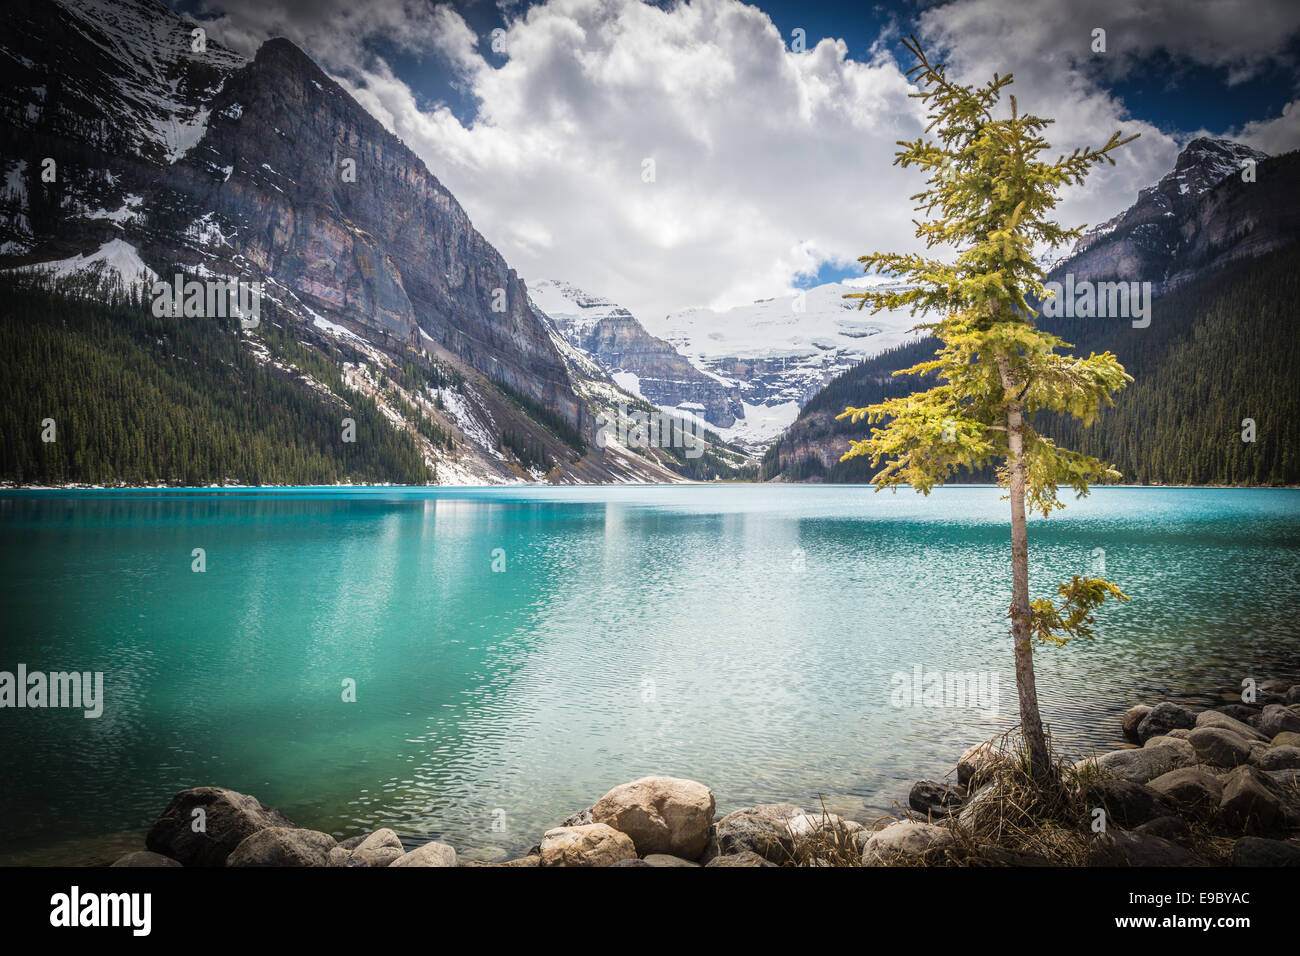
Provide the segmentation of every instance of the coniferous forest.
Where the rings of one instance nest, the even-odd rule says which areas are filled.
[[[255,334],[266,355],[241,344],[237,319],[155,317],[147,304],[119,292],[104,302],[101,289],[49,282],[13,274],[0,278],[5,307],[0,324],[0,363],[7,371],[0,385],[0,480],[31,484],[323,484],[352,481],[420,484],[434,479],[410,435],[391,427],[372,400],[344,384],[337,362],[299,340],[288,324],[276,324],[273,310],[265,310]],[[352,418],[355,441],[344,441],[343,419]]]

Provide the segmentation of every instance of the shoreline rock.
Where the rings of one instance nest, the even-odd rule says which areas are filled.
[[[1231,701],[1201,710],[1168,701],[1133,706],[1121,716],[1120,731],[1134,746],[1086,756],[1062,767],[1061,793],[1025,791],[1017,760],[990,740],[963,750],[955,765],[956,780],[917,780],[908,793],[905,817],[876,827],[792,804],[762,804],[718,815],[712,789],[682,777],[650,776],[615,786],[590,807],[559,822],[523,858],[503,859],[505,852],[470,851],[463,859],[452,846],[435,840],[407,851],[396,831],[383,827],[342,840],[301,826],[249,795],[218,787],[196,787],[176,793],[147,833],[146,848],[125,853],[112,866],[555,867],[559,866],[748,867],[792,865],[1163,866],[1300,866],[1300,687],[1265,681],[1257,703]],[[996,832],[1044,834],[1041,847],[980,838],[993,824]]]

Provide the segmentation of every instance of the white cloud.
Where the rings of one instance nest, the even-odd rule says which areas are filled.
[[[890,165],[897,140],[920,132],[919,111],[904,77],[888,57],[864,63],[848,59],[844,43],[825,39],[802,54],[790,53],[766,13],[733,0],[703,0],[666,10],[635,2],[553,0],[512,25],[505,37],[509,60],[496,69],[466,39],[458,17],[448,17],[449,45],[482,107],[467,127],[446,108],[421,113],[408,86],[385,69],[371,70],[350,91],[421,156],[467,208],[477,226],[526,277],[556,276],[617,299],[637,313],[652,318],[691,304],[732,305],[788,290],[796,274],[814,272],[822,259],[847,263],[876,248],[913,247],[910,196],[919,180]],[[653,160],[653,183],[643,177],[646,160]]]
[[[1280,116],[1267,120],[1247,123],[1234,137],[1256,148],[1273,155],[1294,150],[1300,148],[1300,100],[1293,100],[1285,105]]]
[[[1002,0],[957,0],[925,11],[920,17],[927,35],[951,43],[958,52],[977,51],[983,55],[1000,54],[1002,61],[1019,60],[1021,66],[1054,73],[1086,66],[1114,79],[1147,67],[1152,56],[1161,52],[1206,66],[1228,69],[1230,82],[1241,82],[1271,63],[1290,63],[1287,52],[1290,37],[1300,28],[1300,7],[1291,0],[1272,0],[1189,2],[1185,0],[1069,0],[1021,0],[1013,5]],[[1093,52],[1093,31],[1105,30],[1105,52]]]
[[[944,49],[955,76],[967,82],[981,82],[994,72],[1015,74],[1013,89],[1023,109],[1057,119],[1048,136],[1058,148],[1100,144],[1114,129],[1142,135],[1117,156],[1117,166],[1100,168],[1084,189],[1072,191],[1060,208],[1062,221],[1100,223],[1132,202],[1138,190],[1170,171],[1180,148],[1201,131],[1169,131],[1135,118],[1103,85],[1149,66],[1156,55],[1226,70],[1229,84],[1245,79],[1271,64],[1289,65],[1287,43],[1300,27],[1300,6],[1292,0],[1189,3],[1184,0],[1133,0],[1120,4],[1107,0],[1023,0],[1012,5],[999,0],[957,0],[922,12],[918,31],[929,47]],[[1249,125],[1237,136],[1233,130],[1209,134],[1243,139],[1271,154],[1300,146],[1295,115]],[[1093,29],[1105,29],[1105,53],[1093,53]]]
[[[308,48],[380,121],[414,149],[465,206],[476,226],[525,277],[559,277],[615,299],[649,320],[690,305],[727,306],[782,293],[826,260],[845,266],[867,251],[916,249],[909,198],[921,186],[919,174],[891,166],[897,140],[918,136],[923,123],[900,68],[877,42],[865,63],[848,58],[843,41],[808,37],[809,50],[795,55],[764,12],[736,0],[695,0],[666,9],[632,0],[553,0],[530,9],[508,27],[504,63],[452,8],[399,0],[354,7],[352,0],[239,0],[219,22],[240,37],[281,32]],[[1100,0],[958,0],[918,14],[918,31],[930,47],[944,49],[956,76],[973,83],[1012,70],[1020,108],[1059,119],[1047,133],[1059,151],[1103,141],[1114,129],[1143,134],[1119,156],[1119,166],[1100,168],[1083,188],[1067,191],[1059,216],[1068,225],[1103,222],[1133,201],[1138,191],[1168,171],[1186,137],[1134,119],[1100,83],[1130,72],[1157,49],[1246,75],[1271,58],[1281,59],[1297,18],[1291,2],[1184,5],[1176,0],[1138,0],[1122,6]],[[480,107],[468,125],[445,107],[428,108],[361,40],[379,34],[409,50],[435,51],[456,69],[459,84]],[[1241,134],[1260,147],[1296,139],[1296,108],[1282,118],[1247,126]],[[1100,62],[1088,49],[1093,26],[1107,28],[1108,52]],[[643,182],[643,163],[654,160],[654,182]]]
[[[434,50],[447,32],[443,9],[420,0],[378,0],[372,3],[360,3],[355,0],[202,0],[197,18],[219,42],[247,56],[252,56],[261,43],[272,36],[285,36],[331,68],[360,68],[372,59],[363,45],[366,38],[383,37],[398,50],[417,52]]]

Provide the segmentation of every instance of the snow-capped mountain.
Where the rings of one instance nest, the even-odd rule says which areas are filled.
[[[1155,184],[1140,190],[1137,201],[1133,206],[1104,223],[1088,231],[1077,241],[1069,255],[1075,256],[1111,236],[1126,225],[1132,226],[1135,219],[1158,215],[1163,218],[1176,217],[1180,209],[1185,209],[1206,192],[1231,175],[1241,174],[1248,164],[1258,164],[1268,155],[1241,143],[1199,137],[1191,142],[1179,155],[1174,169]]]
[[[723,311],[704,308],[687,309],[642,325],[623,307],[557,279],[530,283],[532,301],[569,341],[600,364],[621,386],[668,410],[701,416],[724,439],[758,451],[795,420],[801,407],[835,376],[866,358],[914,338],[915,319],[905,311],[872,314],[843,296],[871,287],[884,290],[901,286],[886,277],[867,277],[818,286],[795,294],[767,299]]]
[[[555,280],[542,280],[529,283],[529,295],[536,308],[544,315],[569,344],[587,354],[624,389],[660,407],[698,414],[713,428],[731,428],[743,410],[736,385],[698,370],[667,342],[650,335],[628,310],[606,299],[591,294],[571,284]]]
[[[756,448],[765,445],[796,419],[800,408],[837,375],[870,356],[917,337],[911,332],[917,320],[905,310],[873,314],[858,308],[858,300],[843,298],[867,287],[884,291],[899,285],[894,281],[880,276],[820,285],[797,293],[775,297],[721,311],[699,308],[680,311],[648,324],[650,331],[673,344],[695,367],[739,389],[745,415],[723,436]]]

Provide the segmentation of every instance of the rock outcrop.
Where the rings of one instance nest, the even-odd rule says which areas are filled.
[[[278,810],[264,805],[253,797],[230,790],[216,787],[198,787],[180,792],[174,797],[148,832],[146,843],[150,850],[177,860],[186,866],[220,866],[225,864],[228,856],[243,840],[261,830],[273,827],[283,828],[297,826]]]

